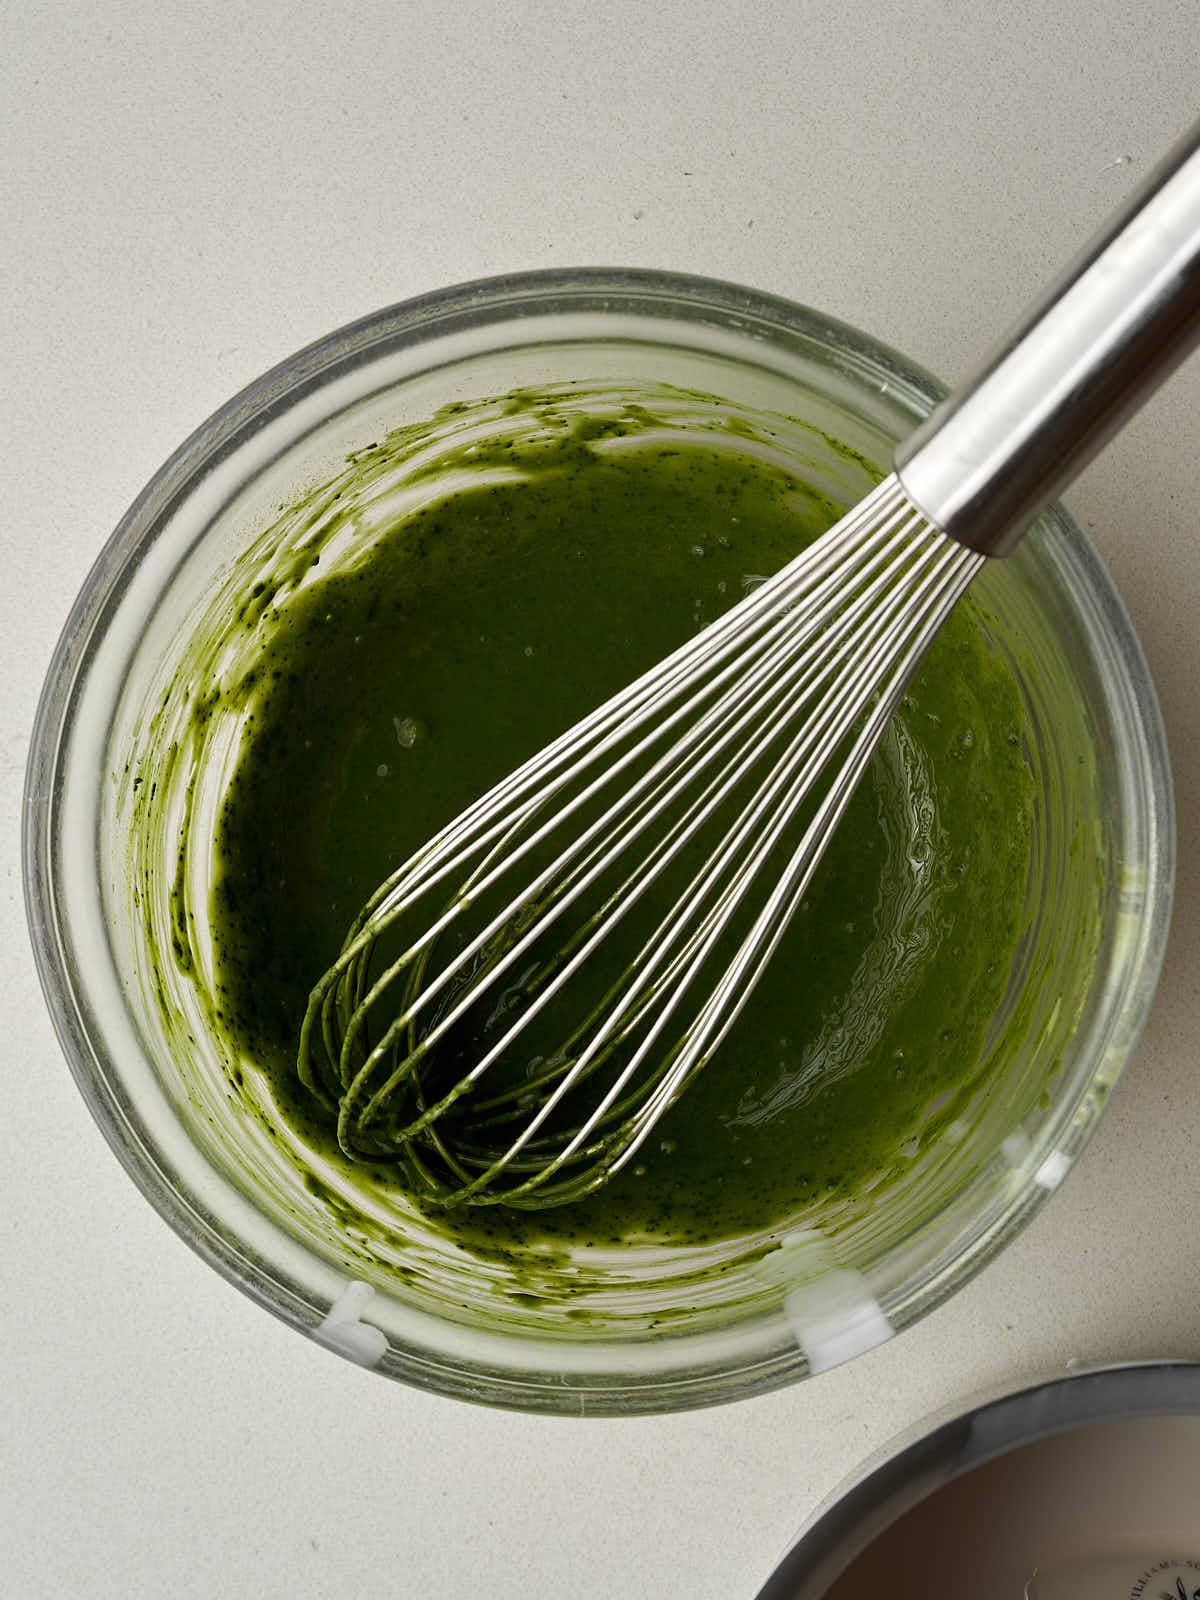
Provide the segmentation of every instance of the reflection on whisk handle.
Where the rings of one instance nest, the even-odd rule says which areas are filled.
[[[1200,341],[1200,123],[1196,124],[1151,173],[1120,212],[1021,321],[991,358],[896,451],[895,468],[910,499],[935,525],[962,543],[993,556],[1011,551],[1034,517],[1066,486]]]

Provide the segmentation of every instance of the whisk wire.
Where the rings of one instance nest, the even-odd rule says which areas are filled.
[[[677,795],[674,787],[663,796],[664,781],[650,791],[650,801],[643,801],[640,815],[632,829],[620,814],[664,771],[676,773],[678,761],[684,754],[695,754],[694,746],[714,728],[720,733],[719,739],[709,741],[715,749],[734,744],[747,721],[761,713],[761,705],[738,717],[723,700],[701,718],[699,732],[695,728],[657,763],[640,783],[632,786],[623,798],[622,807],[605,815],[575,842],[572,849],[552,862],[525,892],[523,899],[504,908],[432,983],[419,994],[417,1004],[404,1010],[375,1047],[366,1065],[373,1068],[392,1048],[401,1031],[412,1024],[421,1005],[426,1005],[470,962],[513,923],[525,905],[537,895],[544,883],[554,884],[561,902],[555,910],[543,904],[538,927],[511,945],[507,955],[488,969],[491,980],[496,980],[525,954],[526,950],[547,924],[563,914],[607,862],[611,851],[607,843],[593,853],[594,869],[577,880],[567,869],[569,860],[602,828],[604,840],[609,840],[614,823],[626,822],[623,834],[626,848]],[[857,620],[857,615],[887,580],[895,580],[899,559],[859,597],[858,609],[852,609],[819,637],[818,645],[798,655],[791,639],[787,637],[757,665],[755,672],[738,684],[738,698],[747,699],[747,691],[758,688],[757,678],[773,687],[773,699],[783,702],[795,688],[808,692],[836,667],[836,647]],[[635,894],[625,897],[628,881],[609,903],[622,906],[599,936],[604,936],[645,890],[707,815],[706,800],[722,800],[732,784],[715,781],[637,870],[640,886]],[[418,1132],[484,1073],[498,1053],[497,1049],[480,1060],[470,1076],[449,1099],[425,1110],[417,1122],[402,1132],[407,1136]],[[420,952],[420,945],[410,950],[382,976],[357,1011],[356,1024],[361,1028],[370,1006],[382,995],[401,968]],[[425,1037],[424,1044],[427,1050],[460,1019],[467,1002],[447,1013]],[[403,1064],[369,1101],[362,1115],[368,1121],[373,1110],[394,1088],[404,1069]],[[906,589],[902,586],[872,626],[876,632],[883,629]],[[560,981],[545,991],[539,1004],[544,1003],[565,982],[579,962],[565,967]],[[540,1007],[533,1006],[502,1043],[507,1047]],[[821,716],[809,724],[810,742],[815,742],[825,728]],[[510,852],[495,876],[508,869],[527,851]],[[355,1030],[350,1030],[343,1044],[343,1062],[354,1042]],[[495,849],[494,855],[520,830],[517,825]],[[779,661],[792,656],[791,671],[779,671]],[[465,902],[478,885],[473,881],[466,886],[462,898]],[[581,951],[580,962],[590,953],[596,939]],[[799,635],[798,621],[793,614],[791,632]],[[810,666],[815,656],[817,665],[806,673],[800,670]],[[836,699],[827,709],[831,715],[838,703]],[[914,580],[911,570],[905,584]],[[564,892],[575,882],[573,893]],[[458,908],[452,907],[448,915],[452,917]],[[883,554],[896,542],[892,539]],[[638,967],[637,957],[630,970]],[[658,804],[649,803],[658,795]],[[489,887],[489,878],[480,887]],[[795,721],[793,706],[790,720]]]
[[[396,892],[401,884],[410,883],[414,892],[430,887],[458,869],[464,847],[485,845],[508,828],[516,814],[509,808],[523,796],[532,796],[531,805],[539,806],[570,777],[560,769],[577,761],[581,743],[598,736],[621,733],[643,722],[679,689],[692,687],[690,671],[701,658],[708,663],[740,656],[756,630],[803,601],[814,607],[824,599],[830,574],[842,579],[847,562],[863,546],[878,546],[903,511],[893,480],[888,479],[844,519],[838,549],[821,548],[819,540],[780,572],[762,582],[743,602],[678,649],[515,770],[462,813],[376,890],[353,923],[341,956],[319,989],[331,980],[335,971],[349,962],[357,934],[369,923],[374,929],[380,918],[407,908]],[[686,704],[677,715],[687,717]],[[472,832],[486,823],[476,838]]]
[[[403,914],[415,897],[449,870],[422,878],[422,869],[443,850],[460,853],[467,845],[459,842],[469,812],[389,880],[391,891],[379,891],[356,923],[342,955],[323,983],[322,1034],[327,1055],[339,1059],[342,1089],[349,1087],[347,1063],[353,1061],[357,1038],[373,1005],[388,991],[397,977],[459,917],[472,898],[486,891],[495,877],[509,870],[538,846],[545,834],[592,799],[601,788],[612,782],[654,742],[660,741],[683,718],[694,715],[694,707],[684,700],[672,716],[663,717],[647,738],[635,744],[621,759],[602,767],[596,779],[516,850],[507,847],[537,810],[544,809],[570,776],[560,777],[558,785],[536,791],[515,817],[505,817],[505,831],[497,840],[498,824],[488,829],[472,844],[475,851],[492,842],[493,851],[425,934],[382,974],[365,996],[361,993],[362,955],[369,954],[386,928]],[[655,780],[696,747],[715,725],[713,713],[693,722],[690,732],[621,797],[618,811],[602,816],[574,842],[575,855],[599,833],[607,834]],[[415,1019],[416,1009],[433,1004],[439,993],[474,959],[512,914],[508,909],[479,934],[420,996],[416,1008],[402,1020],[402,1027]],[[782,652],[777,651],[748,676],[745,670],[751,652],[745,648],[706,686],[709,696],[734,676],[739,699],[770,681]],[[869,576],[895,545],[894,526],[904,507],[896,506],[869,533],[873,551],[864,556],[858,576]],[[808,565],[822,574],[808,599],[809,612],[822,604],[843,575],[845,553],[821,551],[822,560]],[[783,655],[793,650],[790,639],[806,615],[792,616],[787,611],[758,620],[771,624],[757,644],[760,651],[784,636]],[[550,883],[561,896],[572,881],[563,874],[567,859],[559,856],[526,888],[524,899],[530,902]],[[742,725],[728,725],[728,702],[720,702],[714,718],[718,727],[725,718],[724,744],[732,744]],[[608,729],[592,757],[593,763],[610,754],[615,735]],[[822,643],[831,652],[845,630],[834,627]],[[347,991],[355,997],[348,1025],[341,1016]],[[767,582],[789,599],[798,580],[794,574],[791,586]],[[674,685],[670,682],[658,692],[659,702],[666,702]],[[491,793],[494,797],[513,788],[513,780],[507,780]],[[497,856],[501,862],[492,875],[484,869]],[[790,679],[776,684],[780,696],[790,687]],[[622,730],[626,735],[641,724],[634,719]],[[470,811],[486,810],[487,796]],[[653,814],[642,817],[642,831],[653,819]],[[642,719],[658,709],[652,701]],[[652,672],[638,682],[643,685],[656,676]],[[396,1033],[379,1049],[390,1049]],[[522,953],[520,947],[513,950],[512,962]],[[541,758],[536,756],[529,767],[536,767]],[[345,977],[345,988],[339,988],[338,979]],[[400,893],[408,879],[408,894]],[[338,1039],[339,1020],[344,1033]],[[302,1041],[302,1059],[308,1039]],[[568,896],[561,909],[572,903]],[[461,863],[461,853],[451,857]]]
[[[890,478],[833,530],[712,625],[497,785],[392,874],[360,912],[339,958],[312,993],[301,1042],[301,1077],[337,1105],[339,1137],[347,1151],[400,1155],[440,1203],[549,1204],[587,1192],[632,1158],[671,1101],[726,1036],[806,890],[829,830],[840,815],[927,644],[983,559],[929,527]],[[601,949],[633,911],[698,846],[703,857],[637,940],[635,952],[583,1007],[550,1056],[521,1062],[516,1046],[592,973]],[[455,891],[418,933],[372,977],[373,958],[431,893]],[[447,1072],[440,1053],[489,1006],[482,1039],[457,1072]],[[603,1070],[603,1082],[585,1111],[573,1111],[581,1084]],[[689,1022],[680,1013],[703,976],[706,997]],[[436,963],[435,952],[461,926],[466,935]],[[754,886],[774,877],[774,888],[755,906]],[[790,851],[783,872],[765,870],[781,850]],[[496,1089],[479,1093],[485,1077],[502,1068]],[[470,1110],[462,1126],[449,1120],[464,1100]],[[785,843],[809,807],[798,844]],[[503,887],[528,873],[515,895]],[[720,822],[716,843],[701,841]]]
[[[773,950],[820,859],[813,845],[837,819],[856,781],[856,757],[868,758],[880,730],[896,705],[948,606],[953,604],[981,558],[954,551],[942,557],[940,569],[950,571],[925,610],[914,618],[914,625],[933,614],[932,628],[918,630],[916,641],[898,663],[871,720],[864,728],[842,772],[855,774],[840,791],[835,787],[808,828],[789,868],[699,1014],[651,1087],[643,1083],[642,1108],[625,1131],[623,1146],[615,1155],[610,1141],[605,1177],[620,1168],[636,1151],[649,1129],[657,1122],[659,1109],[677,1094],[704,1056],[717,1048]],[[670,966],[657,974],[657,983],[670,996],[636,1053],[588,1119],[550,1162],[513,1194],[525,1193],[545,1183],[583,1147],[641,1065],[706,962],[745,890],[772,851],[789,818],[806,797],[811,785],[811,770],[795,776],[795,761],[776,772],[740,821],[739,828],[756,847]],[[674,927],[689,926],[688,914],[695,914],[702,894],[694,892],[689,905],[678,901],[670,913]],[[763,812],[780,801],[779,791],[790,782],[791,791],[776,812],[783,819],[764,829]],[[848,726],[863,707],[861,690],[843,719]],[[754,954],[753,967],[746,966],[747,952]],[[893,660],[901,653],[898,645],[891,650]]]
[[[639,1118],[640,1126],[611,1161],[606,1176],[620,1169],[635,1153],[665,1107],[684,1085],[690,1075],[722,1043],[772,956],[820,861],[821,845],[836,824],[883,731],[947,612],[955,605],[984,558],[972,552],[948,576],[937,605],[929,607],[923,628],[891,675],[839,773],[837,782],[828,792],[740,950],[714,986],[672,1063],[671,1071],[647,1097]]]

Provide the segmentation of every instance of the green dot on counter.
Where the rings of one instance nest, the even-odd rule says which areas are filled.
[[[344,1163],[329,1114],[298,1083],[295,1049],[311,986],[333,960],[359,907],[389,871],[496,780],[740,598],[748,585],[779,568],[834,520],[839,509],[776,462],[697,440],[611,451],[593,446],[620,429],[609,420],[472,464],[450,491],[404,511],[361,560],[293,590],[265,631],[243,743],[219,815],[211,914],[218,1014],[239,1058],[267,1077],[277,1111],[331,1162]],[[952,1123],[975,1093],[986,1030],[1003,996],[1018,939],[1029,863],[1033,781],[1023,753],[1022,698],[1007,663],[984,640],[968,598],[942,631],[847,811],[804,902],[735,1028],[628,1167],[589,1198],[535,1214],[498,1206],[439,1213],[439,1227],[470,1244],[498,1249],[539,1238],[602,1244],[637,1236],[690,1245],[781,1225],[808,1206],[886,1180]],[[372,1181],[403,1184],[401,1171],[374,1165]]]

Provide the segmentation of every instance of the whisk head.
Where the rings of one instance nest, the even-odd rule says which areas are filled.
[[[773,578],[490,790],[395,871],[362,908],[336,961],[311,992],[297,1061],[302,1082],[337,1115],[339,1143],[351,1158],[400,1162],[418,1193],[431,1202],[547,1207],[584,1196],[630,1161],[673,1101],[725,1038],[801,900],[822,852],[915,669],[944,620],[986,558],[946,537],[911,505],[894,474]]]

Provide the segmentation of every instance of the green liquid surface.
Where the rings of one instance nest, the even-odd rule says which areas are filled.
[[[395,866],[491,784],[742,596],[747,582],[778,569],[835,518],[836,510],[775,464],[701,443],[599,451],[577,436],[541,448],[520,481],[469,483],[402,517],[359,565],[297,590],[273,620],[258,671],[252,716],[219,819],[212,912],[219,1018],[243,1059],[267,1076],[278,1111],[330,1160],[341,1161],[331,1118],[296,1078],[297,1039],[311,986],[335,958],[358,907]],[[887,1180],[961,1114],[976,1091],[985,1033],[1003,994],[1018,938],[1027,872],[1033,783],[1022,752],[1022,703],[1008,666],[985,643],[967,600],[943,630],[849,808],[801,908],[734,1030],[628,1167],[590,1197],[544,1212],[473,1206],[438,1215],[445,1230],[468,1244],[502,1250],[539,1237],[594,1244],[645,1236],[692,1244],[783,1225],[809,1208]],[[374,1164],[372,1180],[404,1184],[401,1172]]]

